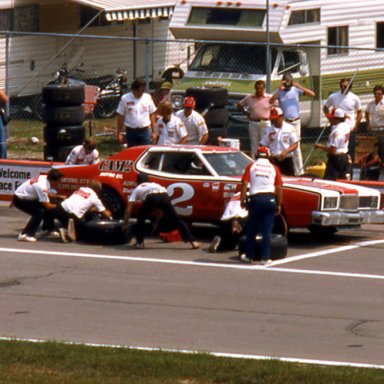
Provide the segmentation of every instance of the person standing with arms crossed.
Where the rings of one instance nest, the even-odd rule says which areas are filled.
[[[257,151],[257,159],[247,167],[242,177],[241,193],[240,197],[241,207],[248,209],[248,217],[246,225],[246,254],[240,255],[240,260],[246,263],[250,263],[255,260],[256,244],[256,234],[262,234],[261,255],[261,264],[266,265],[271,264],[271,239],[275,215],[280,214],[281,208],[282,187],[283,183],[279,169],[269,161],[270,154],[268,148],[264,147],[260,147]],[[247,202],[247,190],[249,184],[249,202]]]
[[[126,139],[128,147],[132,147],[142,145],[148,145],[151,141],[155,141],[157,137],[155,130],[155,115],[156,107],[150,94],[145,93],[146,85],[145,81],[140,79],[136,79],[131,86],[132,91],[122,96],[117,111],[118,116],[117,121],[117,137],[119,142],[123,143],[124,139],[123,134],[123,128],[125,125]]]
[[[285,121],[293,126],[299,139],[301,138],[301,124],[300,115],[299,98],[304,95],[311,97],[315,97],[315,92],[298,84],[293,82],[293,76],[288,72],[283,75],[281,84],[271,97],[270,102],[273,105],[278,99],[280,108],[283,110]],[[293,155],[294,169],[296,176],[303,174],[303,162],[301,150],[299,142],[298,146]]]
[[[251,156],[254,158],[259,146],[260,141],[264,135],[265,131],[270,125],[269,117],[270,115],[270,110],[272,106],[270,103],[271,96],[264,91],[266,86],[264,80],[258,80],[255,84],[255,92],[243,98],[237,105],[237,109],[246,115],[249,120],[248,128],[251,146]]]
[[[373,90],[374,100],[370,101],[367,106],[365,114],[366,120],[367,131],[372,133],[378,136],[384,136],[384,101],[383,97],[384,91],[384,87],[381,85],[376,85]]]

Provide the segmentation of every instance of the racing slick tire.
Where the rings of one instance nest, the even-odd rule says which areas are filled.
[[[74,147],[73,145],[67,146],[61,146],[46,144],[44,147],[44,160],[61,162],[65,162],[66,159],[69,154]]]
[[[77,106],[57,107],[52,107],[44,106],[42,111],[43,121],[49,125],[58,125],[56,126],[73,125],[82,124],[85,119],[85,115],[84,108],[81,104]]]
[[[229,119],[228,114],[228,110],[224,108],[211,108],[204,116],[204,118],[208,127],[215,126],[227,126]]]
[[[276,260],[285,258],[287,254],[288,246],[287,238],[285,236],[278,234],[272,234],[271,245],[271,259]],[[261,246],[262,238],[259,236],[257,236],[256,241],[255,260],[257,261],[261,260]],[[246,245],[246,236],[242,236],[239,240],[238,245],[239,256],[245,253]]]
[[[44,140],[47,144],[52,145],[64,146],[69,145],[78,145],[82,144],[86,136],[85,131],[85,127],[82,125],[60,126],[52,126],[48,125],[44,127]]]
[[[42,93],[42,98],[45,105],[50,106],[55,106],[59,107],[68,106],[75,106],[83,104],[85,98],[84,85],[60,86],[54,84],[43,86]]]
[[[207,88],[191,87],[186,90],[185,96],[189,96],[194,97],[196,103],[196,107],[195,105],[196,110],[201,111],[208,107],[214,108],[223,107],[228,104],[228,93],[227,89],[223,88]]]
[[[126,232],[123,231],[123,220],[91,220],[84,222],[79,222],[76,229],[77,235],[77,240],[82,241],[89,243],[96,244],[124,244],[128,242],[132,239],[132,231]]]
[[[104,185],[101,194],[101,199],[104,205],[107,209],[111,211],[113,217],[119,219],[123,218],[124,213],[125,209],[124,205],[120,197],[116,191],[110,187]]]

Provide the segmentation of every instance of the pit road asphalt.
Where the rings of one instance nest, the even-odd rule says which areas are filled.
[[[2,203],[0,207],[1,242],[0,249],[0,338],[11,338],[60,341],[208,352],[261,357],[283,358],[335,363],[378,365],[383,368],[384,344],[384,225],[365,225],[361,229],[341,232],[332,239],[316,240],[306,231],[295,231],[290,235],[288,257],[267,267],[240,264],[236,251],[214,254],[208,253],[209,233],[206,229],[197,231],[203,242],[202,250],[193,250],[185,243],[164,243],[156,238],[148,238],[145,250],[137,250],[125,245],[93,245],[82,243],[63,244],[58,240],[42,238],[36,243],[17,242],[16,237],[27,221],[27,216]]]

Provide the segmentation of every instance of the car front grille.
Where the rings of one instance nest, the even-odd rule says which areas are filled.
[[[340,210],[351,211],[357,211],[359,207],[359,196],[357,195],[342,195],[340,201]]]

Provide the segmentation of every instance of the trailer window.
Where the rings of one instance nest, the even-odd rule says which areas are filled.
[[[288,24],[289,25],[296,25],[305,24],[316,23],[320,23],[320,8],[316,9],[314,9],[302,10],[292,11]]]
[[[19,7],[12,9],[0,10],[0,30],[4,30],[26,32],[39,32],[39,6],[27,6],[25,7]]]
[[[203,7],[193,7],[187,24],[202,25],[225,25],[235,27],[261,27],[263,24],[266,11],[264,10],[235,9],[223,9]]]
[[[292,73],[299,72],[300,68],[300,60],[299,53],[296,51],[284,51],[280,61],[278,70],[279,74],[286,72],[290,72]]]
[[[384,22],[380,22],[376,24],[376,47],[379,48],[384,48]]]
[[[340,26],[336,27],[332,27],[328,28],[328,55],[343,54],[348,54],[348,48],[343,48],[349,46],[349,30],[348,26]]]

